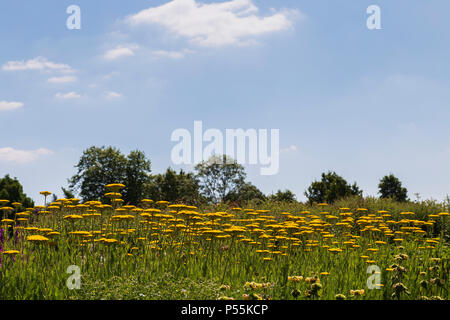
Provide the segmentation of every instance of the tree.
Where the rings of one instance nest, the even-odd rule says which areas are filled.
[[[189,204],[199,204],[205,200],[200,193],[199,181],[195,177],[194,173],[186,173],[181,169],[177,177],[178,183],[178,196],[179,194],[178,200],[184,203]]]
[[[151,181],[147,187],[146,197],[151,199],[157,201],[163,200],[173,202],[177,200],[178,196],[178,186],[176,176],[176,172],[169,167],[165,173],[152,176]]]
[[[296,202],[296,198],[294,193],[289,190],[285,190],[285,191],[278,190],[276,194],[271,195],[269,198],[269,200],[280,202]]]
[[[231,202],[237,202],[241,203],[246,201],[257,200],[264,201],[266,200],[266,196],[255,186],[249,182],[247,182],[242,185],[236,190],[232,191],[229,193],[224,197],[224,201]]]
[[[144,185],[150,178],[150,161],[146,159],[144,153],[140,151],[133,151],[127,156],[123,155],[120,150],[112,147],[104,147],[99,148],[94,146],[85,150],[76,166],[78,173],[68,180],[71,191],[78,191],[83,201],[94,200],[100,200],[105,201],[105,185],[112,183],[123,183],[126,187],[122,192],[125,203],[135,204],[143,198]]]
[[[321,202],[332,203],[338,199],[356,195],[358,196],[362,195],[362,189],[361,191],[355,182],[353,185],[349,185],[345,179],[338,175],[334,172],[329,171],[328,173],[322,173],[321,181],[314,181],[307,190],[304,194],[308,199],[310,203],[317,202]]]
[[[243,166],[239,164],[233,159],[225,155],[216,155],[207,160],[197,164],[195,168],[196,176],[199,181],[201,194],[207,199],[215,203],[223,201],[226,195],[232,192],[237,192],[243,185],[245,180],[246,174]]]
[[[75,198],[75,196],[72,191],[69,190],[64,188],[65,187],[61,187],[61,189],[65,198],[67,199],[71,199]]]
[[[150,177],[151,167],[151,162],[147,160],[144,153],[140,151],[136,150],[131,152],[127,157],[126,170],[126,181],[125,183],[126,187],[124,190],[124,200],[126,203],[137,204],[144,196],[145,184],[149,181]]]
[[[23,188],[17,178],[12,179],[9,175],[5,175],[5,177],[0,179],[0,200],[9,200],[10,204],[14,202],[22,203],[22,208],[29,208],[34,207],[34,203],[32,199],[28,197],[23,191]]]
[[[407,193],[407,189],[403,187],[401,181],[392,174],[383,177],[380,181],[378,186],[379,190],[380,198],[391,198],[395,200],[400,202],[404,202],[408,200]]]
[[[48,201],[47,204],[49,203],[56,202],[58,198],[56,194],[52,193],[54,194],[51,195],[52,197],[51,201],[46,200]]]
[[[162,200],[173,202],[180,202],[193,205],[201,203],[201,199],[198,182],[193,173],[186,173],[181,169],[178,175],[172,168],[168,168],[165,173],[152,176],[151,181],[147,186],[145,193],[147,197],[155,201]]]

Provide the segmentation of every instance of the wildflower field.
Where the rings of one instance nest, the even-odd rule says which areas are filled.
[[[0,234],[0,299],[290,299],[448,299],[449,252],[448,241],[448,208],[434,204],[402,204],[376,199],[339,201],[330,206],[324,203],[314,205],[267,202],[242,208],[225,205],[207,206],[203,208],[146,199],[137,206],[123,205],[120,192],[124,185],[112,184],[105,187],[108,203],[93,201],[82,203],[77,199],[60,199],[51,203],[21,210],[21,204],[0,200],[1,223]],[[79,268],[80,282],[73,280],[75,268]],[[41,192],[46,199],[51,192]]]

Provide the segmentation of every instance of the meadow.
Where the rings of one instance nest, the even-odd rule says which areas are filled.
[[[259,203],[248,202],[243,208],[223,204],[200,207],[145,199],[137,206],[124,205],[120,192],[124,185],[112,184],[104,187],[108,202],[90,201],[83,203],[78,199],[59,199],[47,204],[48,192],[41,192],[46,205],[20,210],[21,204],[0,200],[0,299],[233,299],[246,300],[345,299],[349,300],[372,299],[448,299],[449,253],[448,205],[431,202],[416,202],[398,203],[388,199],[363,198],[351,198],[328,204],[283,203],[270,201]]]

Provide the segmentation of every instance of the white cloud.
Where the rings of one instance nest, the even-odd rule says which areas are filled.
[[[35,70],[39,70],[43,71],[48,70],[66,72],[75,72],[69,65],[60,63],[56,63],[49,61],[44,57],[36,57],[36,58],[25,61],[24,60],[20,61],[10,61],[3,65],[2,69],[5,71],[14,71]]]
[[[77,99],[81,97],[81,95],[75,92],[61,93],[60,94],[59,92],[55,94],[55,98],[62,99]]]
[[[34,150],[19,150],[9,147],[0,148],[0,161],[9,162],[20,163],[18,164],[31,162],[37,159],[42,156],[53,154],[53,151],[43,148],[38,149]]]
[[[63,76],[61,77],[53,77],[48,79],[47,82],[52,83],[68,83],[77,81],[77,77],[71,76]]]
[[[109,91],[105,92],[105,98],[108,99],[115,99],[123,97],[124,96],[120,93],[119,93],[112,91]]]
[[[298,151],[298,150],[297,146],[293,145],[292,145],[287,148],[281,149],[280,152],[283,153],[294,152]]]
[[[128,17],[126,21],[132,26],[152,24],[161,26],[178,36],[185,37],[194,43],[201,46],[214,47],[229,45],[247,45],[255,42],[253,37],[273,32],[283,31],[292,27],[292,15],[302,16],[298,10],[289,10],[273,11],[272,15],[261,17],[257,16],[258,9],[251,0],[234,0],[208,4],[198,3],[194,0],[174,0],[160,6],[146,9]]]
[[[107,60],[115,60],[122,57],[130,56],[134,56],[135,54],[135,50],[139,49],[140,48],[136,45],[132,45],[128,46],[119,46],[106,52],[103,57]]]
[[[14,102],[0,101],[0,111],[6,111],[15,110],[23,107],[25,105],[21,102]]]
[[[181,59],[185,57],[187,53],[192,53],[193,51],[186,49],[185,49],[181,51],[174,51],[158,50],[152,51],[152,55],[156,57],[164,57],[174,59]]]

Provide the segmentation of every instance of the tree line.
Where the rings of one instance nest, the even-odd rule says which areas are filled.
[[[85,150],[76,166],[77,172],[69,181],[70,189],[81,196],[83,200],[104,200],[104,186],[110,182],[123,183],[126,187],[123,192],[123,198],[126,203],[135,204],[145,197],[156,201],[161,200],[191,204],[231,202],[239,203],[256,199],[262,201],[269,200],[291,202],[296,201],[294,193],[289,190],[279,190],[274,194],[266,195],[248,181],[244,167],[225,155],[217,155],[196,165],[193,172],[176,171],[171,168],[167,169],[165,173],[157,174],[151,174],[151,162],[142,151],[136,150],[132,151],[127,155],[122,154],[117,148],[111,147],[92,147]],[[304,193],[310,203],[318,203],[323,202],[332,203],[338,199],[350,196],[362,196],[362,191],[356,183],[350,184],[342,177],[332,171],[322,174],[321,179],[312,183]],[[380,198],[392,198],[398,201],[403,202],[408,200],[407,191],[392,173],[380,179],[379,186]]]
[[[266,201],[295,202],[296,198],[294,193],[289,190],[278,190],[275,194],[266,195],[254,185],[248,181],[244,167],[225,155],[217,155],[196,165],[193,172],[176,171],[169,167],[164,173],[152,174],[151,169],[151,162],[142,151],[135,150],[126,155],[116,148],[109,146],[98,147],[92,146],[84,151],[75,167],[77,173],[68,180],[68,188],[60,188],[65,198],[73,198],[78,195],[83,201],[98,200],[106,202],[104,186],[110,183],[121,183],[126,186],[122,192],[122,197],[126,203],[135,205],[145,198],[156,201],[163,200],[193,205],[222,202],[239,204],[249,201]],[[362,196],[362,191],[356,183],[350,184],[335,172],[330,171],[321,174],[321,179],[313,182],[304,193],[310,203],[332,203],[339,199],[351,196]],[[381,179],[378,186],[380,198],[392,198],[397,201],[402,202],[408,201],[407,190],[393,174],[388,174]],[[8,175],[0,179],[0,199],[22,202],[29,208],[33,205],[32,200],[23,193],[22,187],[17,179],[12,179]]]

